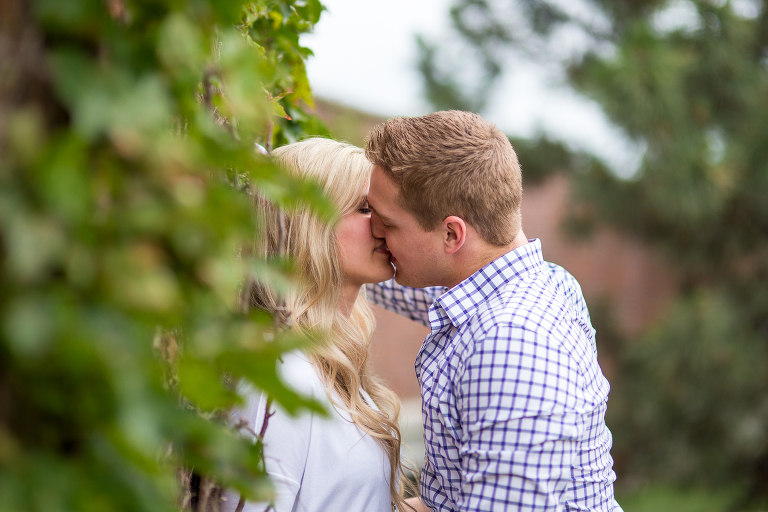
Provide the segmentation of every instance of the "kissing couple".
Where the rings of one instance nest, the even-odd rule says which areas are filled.
[[[598,364],[594,332],[579,283],[564,269],[543,259],[541,240],[525,238],[521,219],[522,169],[508,139],[496,126],[475,114],[448,110],[415,118],[393,118],[372,129],[364,149],[327,139],[313,138],[274,149],[273,157],[288,173],[318,181],[343,215],[334,226],[325,225],[308,210],[291,211],[281,223],[276,210],[260,205],[268,231],[284,225],[286,251],[300,269],[299,288],[285,300],[296,333],[319,329],[330,333],[330,339],[319,347],[286,355],[278,370],[289,385],[326,405],[329,417],[307,412],[294,418],[276,406],[264,438],[265,465],[278,491],[274,503],[246,503],[244,510],[285,512],[498,511],[622,511],[614,498],[610,432],[604,422],[609,386]],[[431,327],[414,364],[421,392],[426,459],[421,467],[418,497],[403,498],[405,474],[400,462],[399,399],[369,369],[369,347],[375,324],[371,302]],[[259,390],[243,389],[247,404],[233,413],[233,420],[246,422],[254,432],[260,432],[268,398]],[[275,310],[278,306],[274,297],[256,286],[250,295],[251,306]],[[262,257],[277,253],[279,236],[266,232],[255,249]],[[233,494],[224,503],[223,510],[234,511],[239,501]]]

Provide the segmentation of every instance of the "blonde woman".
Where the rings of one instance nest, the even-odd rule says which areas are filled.
[[[291,174],[316,180],[338,207],[343,217],[333,226],[327,226],[307,211],[292,212],[281,219],[267,204],[258,201],[257,208],[266,220],[266,235],[257,243],[256,252],[263,255],[277,254],[281,225],[285,232],[285,250],[300,268],[300,287],[285,301],[291,328],[298,333],[319,330],[332,333],[327,343],[309,352],[292,353],[286,357],[280,369],[284,379],[296,389],[321,401],[331,413],[329,417],[306,413],[294,419],[277,406],[269,420],[264,441],[265,464],[278,493],[273,507],[276,512],[302,511],[391,512],[394,507],[404,511],[400,490],[400,435],[397,424],[399,409],[398,398],[370,373],[368,352],[375,321],[363,290],[363,284],[388,280],[394,273],[384,240],[372,237],[367,199],[371,168],[362,149],[327,139],[313,138],[278,148],[272,153],[277,162]],[[243,419],[254,432],[259,432],[265,415],[266,396],[250,391],[245,409],[237,412],[235,420]],[[251,306],[276,311],[280,305],[276,296],[256,285],[250,295]],[[233,511],[239,500],[230,496],[224,508]],[[246,503],[246,511],[266,510],[264,505]]]

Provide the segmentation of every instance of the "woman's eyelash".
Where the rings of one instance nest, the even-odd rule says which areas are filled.
[[[364,206],[358,209],[361,213],[365,213],[365,214],[373,212],[371,211],[373,210],[367,207],[368,206]]]

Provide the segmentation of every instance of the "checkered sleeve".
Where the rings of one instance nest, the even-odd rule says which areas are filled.
[[[430,326],[428,316],[429,308],[444,291],[443,287],[412,288],[397,284],[393,278],[386,282],[365,285],[368,299],[375,304],[395,313],[399,314],[426,326]]]
[[[552,274],[557,277],[559,282],[563,284],[561,289],[564,296],[568,303],[578,312],[582,322],[582,328],[593,346],[596,354],[597,350],[595,340],[595,330],[592,326],[588,309],[581,287],[577,281],[571,274],[561,267],[552,263],[548,263],[549,269]]]
[[[508,510],[527,512],[561,511],[563,504],[574,499],[571,470],[578,451],[578,439],[584,429],[579,413],[579,373],[562,344],[552,343],[546,330],[535,330],[519,325],[499,323],[479,329],[471,335],[463,368],[457,368],[459,379],[458,400],[459,428],[455,435],[461,439],[460,465],[461,482],[455,509],[470,512]]]

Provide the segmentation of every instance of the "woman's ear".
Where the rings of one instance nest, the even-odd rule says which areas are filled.
[[[453,254],[463,246],[466,240],[467,232],[467,227],[465,222],[459,216],[449,216],[444,219],[441,225],[443,236],[444,249],[446,254]]]

